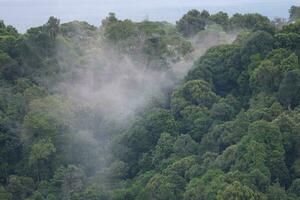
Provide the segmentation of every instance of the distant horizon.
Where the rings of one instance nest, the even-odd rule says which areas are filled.
[[[300,6],[300,0],[288,0],[283,2],[280,0],[215,0],[214,2],[206,0],[200,2],[196,0],[188,0],[181,2],[183,0],[174,0],[170,1],[162,0],[125,0],[85,0],[84,2],[79,0],[0,0],[0,19],[4,20],[5,24],[14,26],[19,32],[24,33],[29,28],[39,26],[45,23],[51,15],[60,19],[62,23],[70,22],[75,20],[84,21],[96,26],[100,26],[101,20],[107,16],[109,12],[114,12],[119,19],[129,19],[135,21],[141,21],[147,18],[152,21],[166,21],[174,24],[178,20],[190,9],[207,10],[211,13],[222,11],[226,12],[230,15],[237,13],[259,13],[272,19],[276,17],[285,18],[289,17],[288,9],[293,5]]]

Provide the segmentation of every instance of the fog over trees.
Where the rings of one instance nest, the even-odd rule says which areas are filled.
[[[289,19],[278,18],[272,19],[257,13],[231,15],[225,12],[211,13],[206,10],[191,9],[174,23],[146,20],[139,22],[118,19],[118,13],[111,13],[95,26],[83,21],[74,21],[63,23],[56,17],[52,16],[41,26],[30,28],[23,34],[1,20],[0,27],[0,199],[7,200],[200,200],[294,200],[300,199],[300,43],[300,7],[296,5],[289,8]]]

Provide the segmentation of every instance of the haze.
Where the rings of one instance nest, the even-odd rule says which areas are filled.
[[[232,14],[236,12],[246,13],[251,12],[257,12],[269,16],[270,18],[279,17],[288,17],[288,13],[287,11],[291,5],[300,5],[300,0],[213,0],[215,1],[207,0],[184,0],[125,0],[39,0],[0,0],[0,19],[3,19],[6,23],[14,26],[21,32],[25,32],[29,27],[38,26],[45,23],[49,16],[55,16],[59,18],[64,22],[75,20],[83,20],[88,22],[97,26],[100,25],[101,19],[105,17],[110,12],[116,12],[118,17],[122,19],[127,18],[137,21],[140,21],[145,19],[174,22],[180,18],[186,11],[192,8],[200,9],[206,9],[213,13],[221,10]]]

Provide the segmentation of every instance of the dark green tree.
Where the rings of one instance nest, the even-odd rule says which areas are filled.
[[[290,22],[291,21],[295,21],[299,19],[300,19],[300,7],[298,6],[292,6],[289,10],[290,17],[289,15]]]
[[[300,98],[299,94],[300,90],[300,71],[298,70],[295,70],[287,72],[284,78],[280,84],[280,86],[278,96],[280,102],[289,109],[291,109],[298,105],[299,103]]]
[[[198,10],[191,10],[183,16],[177,23],[176,21],[176,26],[180,33],[181,32],[183,35],[188,36],[192,36],[199,32],[200,30],[204,30],[207,23],[208,23],[210,14],[206,11],[199,12]]]

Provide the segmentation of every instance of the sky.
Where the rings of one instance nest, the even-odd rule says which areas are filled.
[[[118,18],[123,19],[130,19],[136,21],[140,21],[146,19],[157,21],[167,21],[174,23],[185,13],[189,10],[194,8],[200,10],[205,9],[212,13],[220,11],[224,11],[232,15],[237,12],[244,13],[249,13],[258,12],[271,18],[278,17],[288,18],[288,10],[292,4],[300,6],[300,0],[0,0],[0,19],[4,20],[6,24],[14,25],[20,32],[25,32],[28,28],[38,26],[44,24],[50,16],[58,17],[62,22],[66,22],[74,20],[79,20],[86,21],[94,25],[99,26],[102,19],[106,17],[109,12],[115,12]]]

